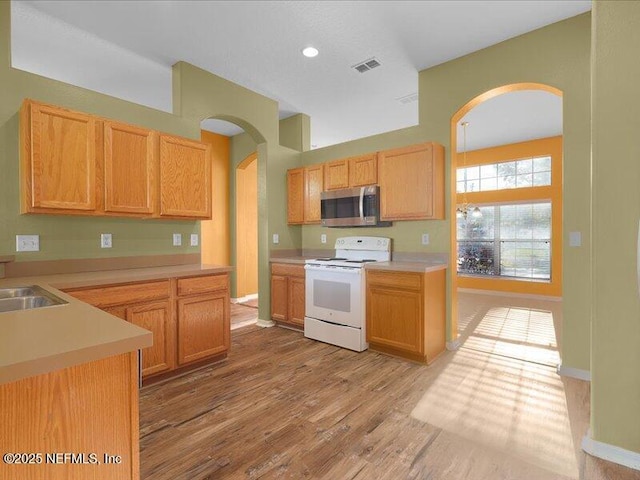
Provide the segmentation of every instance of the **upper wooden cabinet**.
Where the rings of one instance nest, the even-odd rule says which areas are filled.
[[[322,164],[292,169],[287,171],[287,218],[288,224],[307,224],[320,223],[321,219],[321,214],[320,195],[323,189],[324,171]]]
[[[287,170],[287,220],[288,224],[300,224],[304,223],[304,198],[305,194],[304,183],[304,167],[298,168]]]
[[[25,102],[21,112],[21,132],[22,136],[21,159],[22,208],[23,212],[44,213],[49,211],[63,213],[77,212],[90,215],[96,210],[97,182],[96,139],[96,120],[88,115],[64,109],[32,102]]]
[[[21,111],[21,213],[73,214],[99,216],[121,216],[155,218],[211,219],[211,170],[210,147],[200,142],[163,134],[150,130],[25,99]]]
[[[345,188],[349,188],[349,163],[348,159],[332,161],[324,164],[324,186],[325,190],[329,190]]]
[[[323,165],[319,164],[317,165],[307,166],[304,170],[304,189],[305,193],[304,198],[304,224],[321,223],[321,208],[320,197],[323,190]]]
[[[368,154],[349,158],[349,186],[352,187],[364,186],[377,184],[378,179],[377,172],[377,154],[375,153]]]
[[[324,164],[324,189],[329,190],[370,185],[377,184],[377,157],[376,153],[369,154],[332,161]]]
[[[434,143],[426,143],[408,147],[378,152],[378,180],[380,187],[381,220],[444,219],[444,149],[441,145]]]
[[[106,212],[153,214],[155,202],[156,150],[156,143],[155,132],[122,123],[104,121],[104,208]]]
[[[206,219],[211,217],[211,172],[210,147],[202,143],[168,135],[160,135],[160,215]]]

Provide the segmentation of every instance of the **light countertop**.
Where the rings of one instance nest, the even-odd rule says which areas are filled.
[[[372,262],[365,265],[365,270],[385,270],[398,271],[421,272],[425,273],[439,270],[447,268],[447,262],[444,261],[432,260],[423,261],[417,260],[411,261],[400,261],[378,262]],[[306,259],[312,259],[317,257],[299,256],[292,256],[290,257],[272,257],[269,262],[273,263],[304,264]]]
[[[176,266],[146,268],[11,278],[0,279],[0,287],[38,285],[65,300],[69,304],[10,312],[0,312],[0,384],[5,383],[144,348],[152,345],[152,334],[148,331],[111,315],[59,291],[65,289],[142,281],[230,272],[233,267],[210,265],[183,265]]]

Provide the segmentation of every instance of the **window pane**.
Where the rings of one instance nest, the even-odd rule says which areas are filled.
[[[469,192],[479,191],[479,184],[480,180],[478,179],[474,179],[476,180],[467,180],[466,187],[466,191]]]
[[[551,170],[551,157],[546,156],[548,157],[542,157],[534,158],[533,161],[533,168],[534,172],[538,172],[549,171]]]
[[[523,160],[519,160],[517,163],[517,174],[519,175],[528,173],[532,173],[533,165],[532,159],[525,159]]]
[[[497,188],[497,179],[498,178],[495,177],[491,178],[481,179],[481,183],[480,188],[481,191],[496,190]]]
[[[518,174],[516,178],[516,187],[519,188],[528,187],[532,186],[533,178],[532,179],[532,174]]]
[[[492,164],[488,165],[482,165],[481,168],[481,178],[484,179],[494,177],[498,176],[497,175],[497,165],[495,164]]]
[[[458,181],[457,184],[457,192],[460,193],[464,193],[465,191],[465,182],[463,181]]]
[[[482,241],[467,241],[465,242],[458,242],[458,264],[457,269],[459,273],[486,275],[494,275],[494,265],[495,261],[494,242]]]
[[[514,176],[506,176],[504,177],[499,177],[498,180],[498,189],[506,189],[515,188],[516,186],[516,177]]]
[[[461,181],[465,180],[465,176],[466,170],[465,168],[458,168],[457,171],[457,181]]]
[[[544,172],[542,173],[534,173],[533,176],[533,186],[542,186],[551,185],[551,172]]]
[[[480,177],[480,170],[479,166],[476,166],[472,167],[468,167],[466,170],[466,177],[468,180],[471,179],[479,179]]]
[[[510,176],[514,176],[516,173],[516,162],[505,162],[503,163],[498,163],[497,168],[498,176],[503,177]]]

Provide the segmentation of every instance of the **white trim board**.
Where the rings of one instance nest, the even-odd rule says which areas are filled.
[[[260,327],[267,328],[269,328],[275,326],[276,324],[274,321],[270,320],[266,320],[258,318],[257,322],[256,320],[256,325]]]
[[[557,372],[560,376],[564,376],[573,378],[585,381],[591,382],[591,372],[587,370],[578,369],[576,368],[563,366],[562,364],[559,364],[557,368]]]
[[[231,303],[243,303],[251,300],[260,298],[259,297],[257,293],[255,294],[251,294],[241,297],[236,298],[232,298],[230,299]]]
[[[591,429],[589,429],[582,440],[581,447],[587,454],[630,468],[637,470],[640,470],[640,453],[624,449],[620,447],[595,440],[591,436]]]
[[[533,299],[548,301],[562,301],[562,297],[519,293],[498,291],[496,290],[484,290],[480,289],[460,288],[460,287],[456,289],[460,293],[485,294],[484,295],[498,296]]]
[[[461,343],[459,337],[455,339],[456,340],[446,342],[446,346],[447,350],[451,351],[455,351],[459,349],[461,345]]]

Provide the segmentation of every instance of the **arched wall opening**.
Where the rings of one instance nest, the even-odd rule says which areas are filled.
[[[462,120],[469,112],[482,103],[501,95],[514,92],[527,90],[542,91],[562,97],[562,91],[552,86],[544,84],[527,82],[504,85],[487,91],[475,97],[464,105],[451,117],[450,128],[450,145],[452,146],[450,176],[450,237],[451,241],[450,248],[451,282],[451,317],[450,342],[455,345],[458,337],[458,296],[459,278],[457,272],[458,257],[457,240],[457,222],[456,211],[458,202],[457,185],[457,170],[461,163],[462,155],[457,153],[458,137],[458,126]],[[561,230],[562,226],[561,209],[560,216],[555,218],[555,229],[560,231],[555,232],[557,248],[561,248],[562,238]]]

